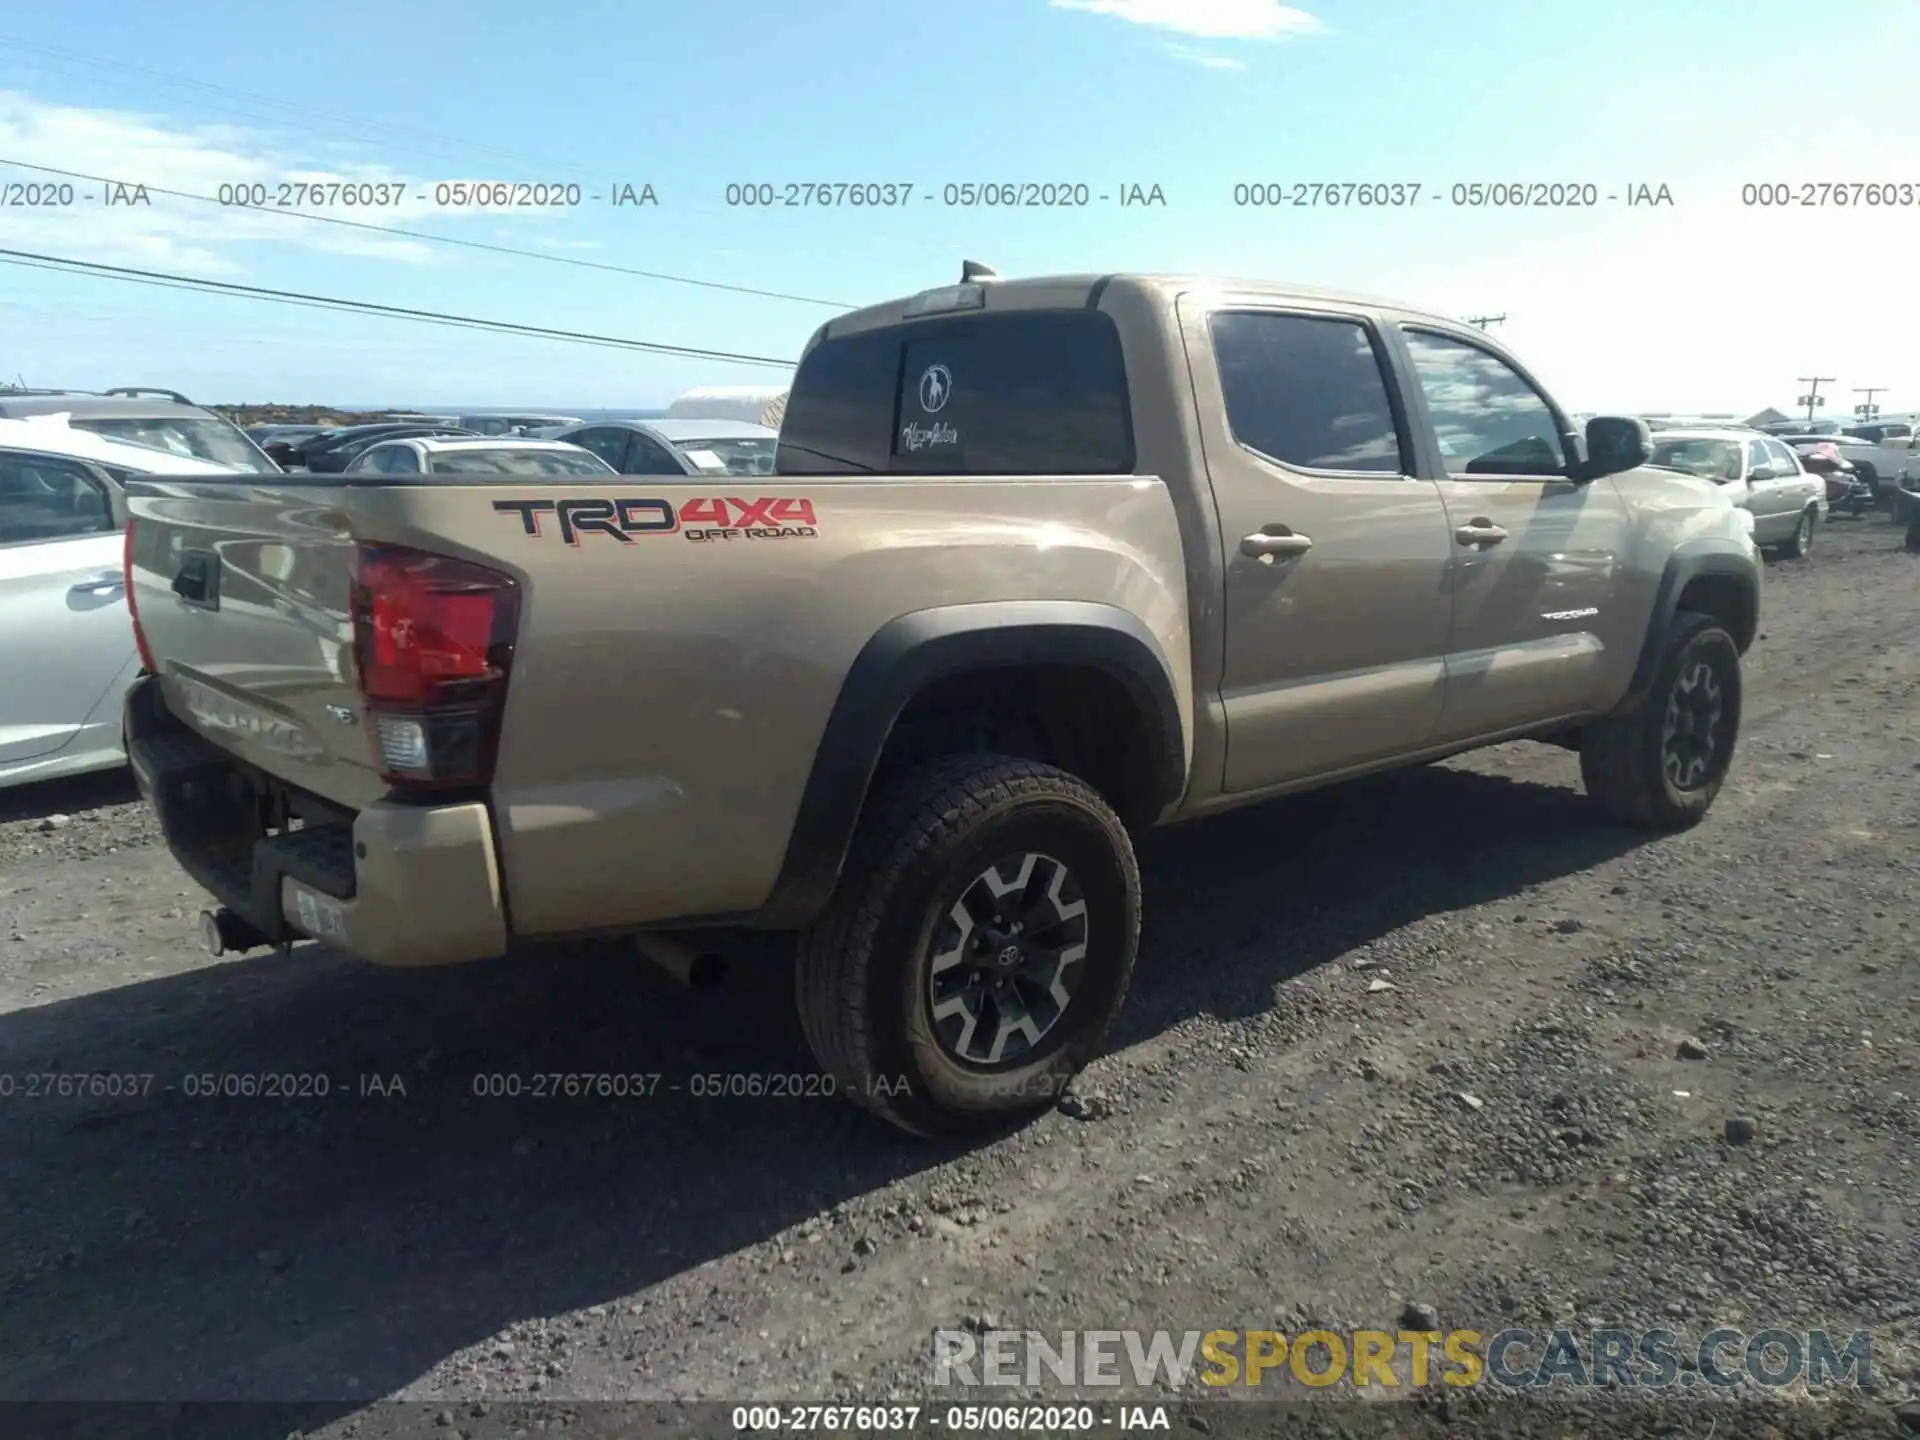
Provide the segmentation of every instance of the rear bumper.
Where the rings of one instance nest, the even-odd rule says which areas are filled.
[[[128,758],[140,790],[155,809],[169,848],[190,876],[273,945],[311,937],[372,963],[393,966],[439,965],[488,958],[505,952],[508,934],[490,817],[479,802],[436,806],[377,803],[343,819],[270,835],[266,821],[277,782],[246,767],[178,722],[166,709],[156,680],[143,676],[126,693],[125,728]]]

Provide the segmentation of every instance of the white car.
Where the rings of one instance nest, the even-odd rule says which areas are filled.
[[[610,476],[618,473],[591,452],[569,443],[523,437],[501,438],[470,438],[426,436],[386,440],[370,446],[348,465],[343,474],[420,475],[452,476],[464,474],[516,474],[532,476]]]
[[[1692,474],[1728,488],[1732,503],[1753,515],[1753,543],[1791,557],[1803,556],[1812,545],[1816,530],[1826,517],[1827,506],[1825,481],[1804,468],[1798,455],[1780,439],[1742,427],[1715,428],[1699,427],[1655,430],[1651,465]]]
[[[68,425],[64,413],[0,420],[0,787],[123,765],[120,700],[140,667],[123,585],[125,507],[119,483],[130,474],[222,475],[230,468],[143,445],[123,443]]]

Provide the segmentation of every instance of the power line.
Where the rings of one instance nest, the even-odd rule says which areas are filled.
[[[1800,382],[1810,386],[1808,393],[1799,397],[1796,403],[1803,405],[1807,408],[1807,419],[1810,423],[1814,417],[1814,410],[1819,407],[1820,397],[1818,391],[1820,383],[1837,383],[1835,377],[1816,377],[1796,377]]]
[[[370,131],[428,139],[456,154],[486,154],[537,165],[548,171],[572,171],[574,167],[558,165],[551,159],[491,146],[473,144],[431,132],[415,130],[319,109],[303,102],[296,102],[145,68],[52,48],[35,46],[0,37],[0,47],[48,58],[63,64],[143,77],[172,86],[231,98]]]
[[[1504,322],[1507,318],[1505,313],[1495,315],[1491,314],[1474,315],[1466,317],[1467,322],[1484,330],[1490,327]]]
[[[100,184],[142,188],[151,193],[215,205],[231,213],[249,215],[271,215],[433,243],[713,290],[845,310],[857,308],[847,302],[705,280],[464,239],[427,234],[394,227],[274,207],[233,206],[211,196],[14,160],[0,155],[0,165]]]
[[[78,273],[138,283],[354,313],[363,313],[534,338],[551,339],[676,356],[791,369],[796,362],[782,359],[614,337],[332,297],[107,265],[101,263],[0,248],[0,262],[65,273]]]

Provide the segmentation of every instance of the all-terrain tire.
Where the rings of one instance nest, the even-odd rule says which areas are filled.
[[[1712,615],[1682,610],[1676,616],[1649,693],[1632,713],[1591,722],[1585,727],[1581,750],[1582,777],[1588,797],[1610,818],[1648,829],[1681,830],[1698,822],[1712,805],[1731,762],[1738,735],[1742,694],[1739,650],[1733,638]],[[1706,760],[1673,744],[1684,727],[1690,739],[1696,721],[1685,719],[1709,701],[1717,705],[1713,754]]]
[[[1803,558],[1811,548],[1817,524],[1817,509],[1811,506],[1802,512],[1793,535],[1778,545],[1778,553],[1784,558]]]
[[[1125,826],[1092,787],[1058,768],[1012,757],[974,754],[945,757],[905,774],[871,797],[829,907],[800,942],[796,982],[800,1021],[810,1047],[841,1093],[903,1129],[924,1136],[976,1133],[1004,1128],[1054,1105],[1077,1072],[1099,1055],[1125,998],[1138,945],[1141,911],[1138,866]],[[970,1063],[940,1034],[945,1023],[934,1016],[936,988],[953,982],[933,975],[935,944],[950,946],[959,930],[952,917],[967,896],[976,907],[989,869],[997,885],[1013,878],[1025,858],[1035,856],[1062,868],[1071,880],[1053,883],[1046,899],[1055,915],[1073,911],[1059,899],[1069,892],[1085,904],[1067,940],[1085,945],[1069,999],[1038,1041],[1022,1040],[1025,1053],[996,1065]]]

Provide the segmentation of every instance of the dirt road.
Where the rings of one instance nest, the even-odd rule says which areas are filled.
[[[1432,1307],[1443,1326],[1870,1331],[1877,1388],[1849,1434],[1893,1433],[1887,1408],[1920,1390],[1920,564],[1881,522],[1831,526],[1809,561],[1771,564],[1740,754],[1717,809],[1695,832],[1652,841],[1591,819],[1569,754],[1521,745],[1151,836],[1141,848],[1149,917],[1135,988],[1113,1053],[1084,1076],[1072,1104],[1016,1136],[965,1152],[899,1140],[836,1100],[726,1097],[727,1076],[808,1073],[778,945],[743,950],[730,993],[694,996],[615,952],[420,974],[368,969],[319,950],[211,963],[192,938],[200,902],[127,792],[110,782],[0,804],[0,1128],[0,1398],[312,1401],[328,1435],[414,1417],[421,1433],[491,1434],[519,1400],[865,1398],[925,1393],[933,1329],[1395,1328],[1409,1303]],[[661,1076],[650,1096],[491,1096],[547,1074]],[[1654,1424],[1624,1400],[1586,1401],[1586,1434]],[[1838,1411],[1803,1402],[1775,1423],[1808,1435]],[[1706,1436],[1704,1399],[1659,1431]],[[381,1396],[423,1401],[414,1411],[370,1412]]]

